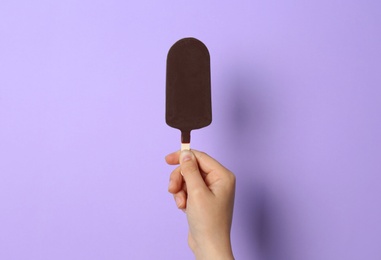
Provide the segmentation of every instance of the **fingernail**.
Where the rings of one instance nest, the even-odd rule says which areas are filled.
[[[175,197],[176,204],[178,208],[181,206],[182,202],[181,198],[179,197]]]
[[[188,161],[192,159],[192,153],[188,150],[183,150],[180,155],[181,159],[180,161],[183,162]]]

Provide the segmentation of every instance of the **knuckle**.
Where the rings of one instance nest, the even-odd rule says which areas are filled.
[[[181,171],[182,169],[183,174],[184,172],[185,174],[198,172],[198,167],[195,163],[191,162],[189,163],[187,163],[183,165]]]
[[[204,198],[205,198],[205,194],[203,189],[201,188],[196,188],[192,189],[192,191],[190,195],[193,199]]]
[[[178,180],[180,176],[179,175],[180,171],[180,167],[177,167],[176,169],[171,172],[173,173],[171,173],[169,178],[170,180],[174,180],[174,181]]]
[[[232,184],[235,184],[236,182],[236,177],[233,173],[229,171],[228,177],[228,181]]]

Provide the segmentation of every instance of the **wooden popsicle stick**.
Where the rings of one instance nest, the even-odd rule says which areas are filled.
[[[190,150],[190,143],[181,143],[181,151],[186,150]]]

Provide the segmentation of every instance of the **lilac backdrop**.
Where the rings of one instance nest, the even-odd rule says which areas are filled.
[[[193,147],[208,152],[236,173],[238,182],[232,235],[236,259],[293,260],[381,259],[381,1],[217,1],[73,1],[21,1],[1,0],[0,9],[0,259],[76,260],[95,259],[194,259],[187,246],[187,227],[185,215],[176,209],[172,198],[167,192],[168,177],[172,168],[164,163],[164,155],[179,148],[179,132],[166,126],[164,121],[165,83],[165,62],[168,49],[178,39],[189,36],[200,38],[210,49],[212,62],[213,122],[211,126],[193,133]]]

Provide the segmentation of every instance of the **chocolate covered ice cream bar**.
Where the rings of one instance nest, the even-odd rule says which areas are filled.
[[[202,128],[209,125],[212,121],[211,98],[210,56],[207,48],[202,42],[194,38],[185,38],[178,41],[170,48],[167,58],[166,83],[166,123],[170,126],[181,130],[181,137],[182,149],[190,149],[190,134],[191,130]]]

